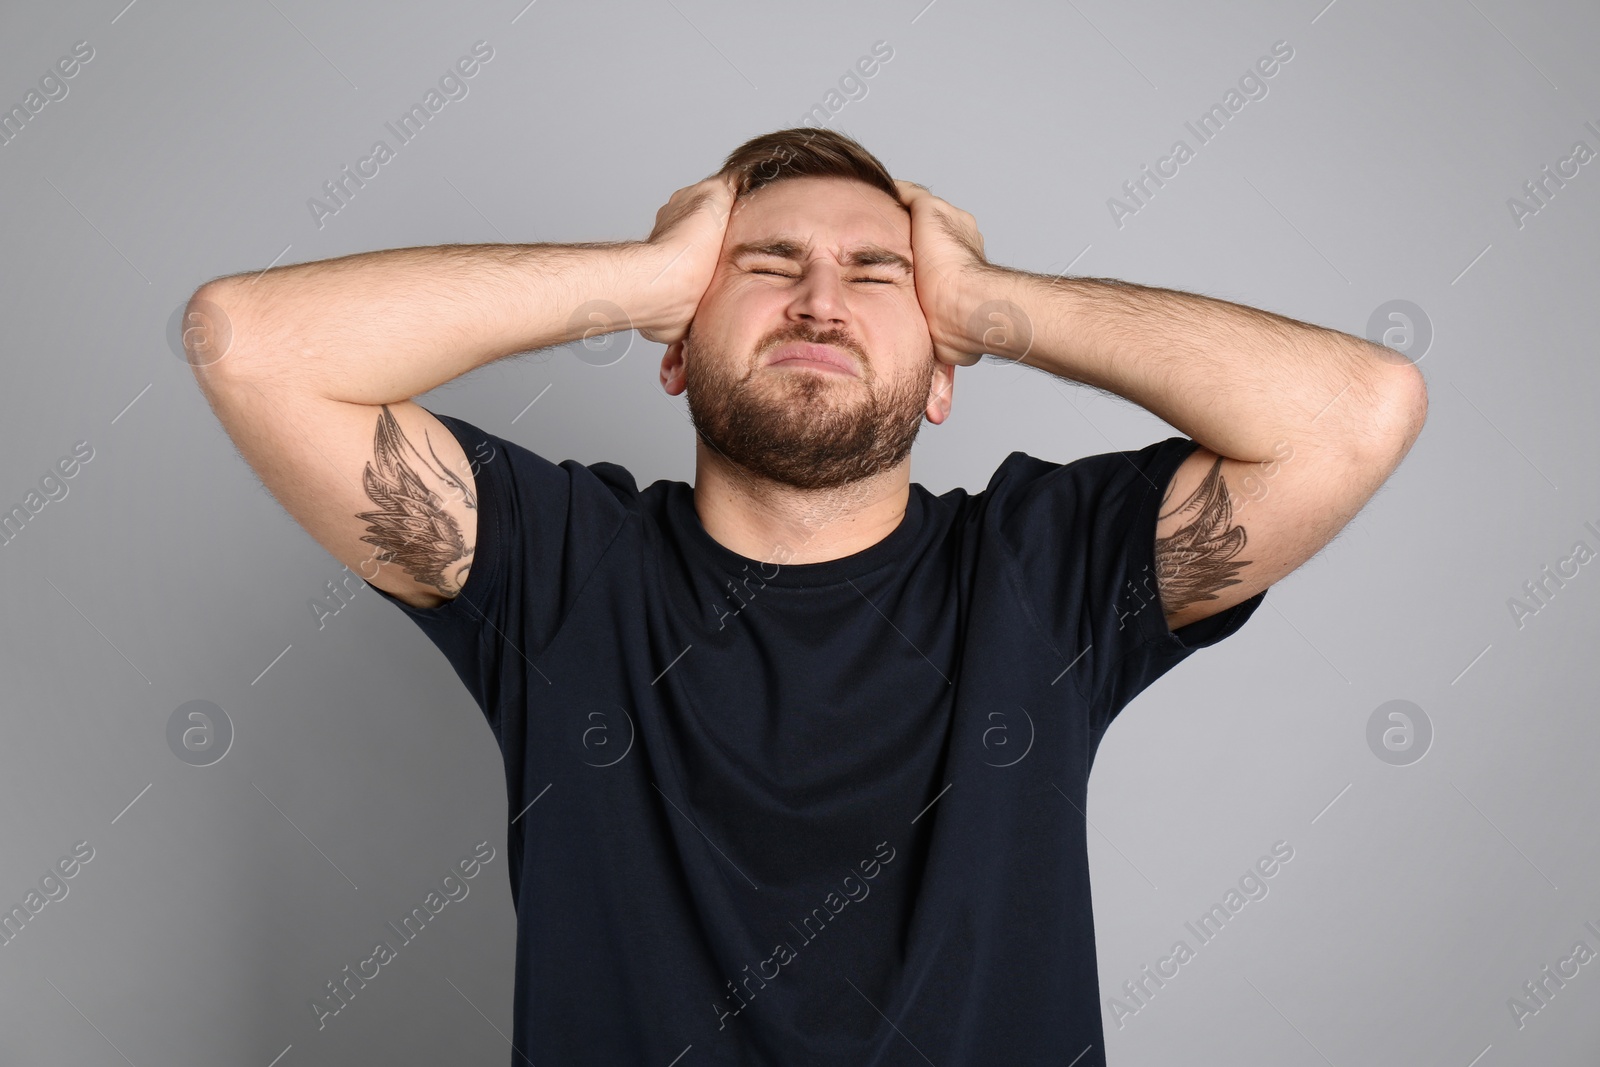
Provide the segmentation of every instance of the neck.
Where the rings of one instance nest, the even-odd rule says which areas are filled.
[[[909,497],[910,458],[874,476],[829,489],[804,490],[755,476],[714,454],[698,442],[693,504],[705,530],[714,540],[738,554],[763,562],[798,564],[824,562],[852,555],[876,544],[895,530],[904,517]]]

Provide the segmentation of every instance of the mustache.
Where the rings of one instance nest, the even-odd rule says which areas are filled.
[[[758,347],[757,354],[763,356],[782,344],[793,342],[833,346],[853,353],[864,366],[868,362],[864,351],[851,335],[843,329],[817,330],[804,323],[797,323],[779,329],[768,335]]]

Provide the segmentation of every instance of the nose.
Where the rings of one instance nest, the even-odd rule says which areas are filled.
[[[791,318],[808,321],[822,329],[848,325],[850,317],[842,273],[836,264],[814,261],[806,267],[803,277],[793,291],[793,297],[789,311]]]

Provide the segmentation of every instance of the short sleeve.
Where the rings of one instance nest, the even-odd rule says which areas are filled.
[[[459,442],[473,468],[478,525],[472,565],[459,595],[432,608],[417,608],[372,585],[373,589],[411,618],[445,655],[484,712],[501,742],[504,708],[525,699],[524,684],[530,667],[553,641],[586,582],[625,523],[638,490],[630,473],[614,463],[586,465],[572,459],[556,464],[522,446],[486,432],[461,419],[433,413]]]
[[[1197,649],[1214,645],[1239,630],[1264,600],[1266,590],[1216,614],[1170,631],[1159,599],[1155,551],[1155,530],[1160,503],[1175,471],[1199,444],[1188,437],[1173,437],[1138,450],[1098,454],[1060,465],[1015,451],[1002,464],[988,490],[996,491],[1001,535],[1015,554],[1021,593],[1089,705],[1096,736],[1139,693]]]

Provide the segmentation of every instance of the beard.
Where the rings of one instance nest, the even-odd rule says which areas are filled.
[[[817,331],[800,322],[778,329],[757,346],[755,359],[741,370],[726,351],[695,337],[692,325],[684,339],[685,385],[692,422],[700,439],[730,463],[756,478],[804,490],[829,490],[874,476],[900,463],[909,454],[921,426],[935,367],[931,342],[927,362],[900,382],[883,382],[844,331]],[[764,358],[774,347],[790,341],[832,345],[856,354],[860,378],[767,366]]]

